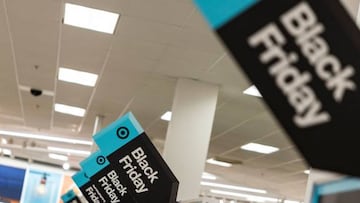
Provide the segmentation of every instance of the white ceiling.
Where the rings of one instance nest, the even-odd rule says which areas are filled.
[[[170,110],[177,78],[184,77],[217,84],[221,87],[215,118],[209,152],[209,157],[218,157],[243,163],[230,168],[207,165],[206,170],[218,176],[220,182],[265,189],[273,195],[299,200],[303,200],[307,178],[303,171],[308,168],[302,159],[267,110],[261,99],[241,94],[250,84],[231,59],[197,11],[190,0],[69,0],[65,1],[53,0],[1,0],[0,8],[0,129],[55,135],[80,139],[90,139],[93,129],[96,115],[106,116],[103,125],[108,124],[127,111],[132,111],[138,119],[158,148],[162,150],[168,123],[159,119],[165,111]],[[110,35],[68,26],[62,24],[65,2],[73,3],[114,12],[121,14],[115,35]],[[33,141],[12,138],[13,145],[0,145],[12,149],[15,156],[57,164],[61,163],[47,158],[46,145],[89,150],[89,146],[53,143],[37,140]],[[95,88],[66,83],[57,80],[57,71],[60,66],[73,68],[99,74],[100,78]],[[279,147],[280,151],[270,155],[263,155],[242,150],[240,146],[249,142],[255,142]],[[54,102],[87,108],[87,115],[83,118],[53,112]],[[29,92],[20,90],[18,85],[53,91],[55,96],[47,96],[33,97]],[[356,16],[359,0],[344,0],[352,15]],[[70,156],[70,161],[73,167],[78,167],[78,162],[85,157]]]

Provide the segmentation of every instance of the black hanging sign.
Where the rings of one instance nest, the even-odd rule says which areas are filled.
[[[102,195],[99,191],[99,189],[95,184],[91,182],[89,178],[84,171],[80,171],[71,177],[80,190],[85,198],[89,203],[104,203],[105,201],[104,197]]]
[[[339,0],[234,0],[230,1],[218,0],[195,0],[197,5],[225,44],[234,58],[259,90],[271,110],[312,167],[331,171],[360,176],[360,147],[360,127],[359,122],[360,104],[360,31]]]
[[[95,185],[101,195],[104,199],[106,203],[118,203],[122,202],[131,203],[135,203],[135,202],[128,192],[128,189],[124,182],[120,180],[119,175],[114,168],[112,168],[106,157],[102,155],[101,151],[97,151],[92,154],[86,159],[81,162],[80,165],[82,169],[90,178],[91,184]]]
[[[128,189],[129,192],[136,202],[141,203],[175,203],[176,199],[179,182],[169,168],[132,114],[130,112],[102,130],[93,137],[99,147],[102,153],[109,161],[111,166],[119,176],[120,181],[124,183]]]

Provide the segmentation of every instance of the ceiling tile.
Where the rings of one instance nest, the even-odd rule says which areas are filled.
[[[203,72],[202,70],[190,63],[186,61],[178,59],[173,59],[168,57],[163,57],[154,71],[155,73],[159,74],[176,78],[186,78],[193,79],[197,80]]]
[[[282,132],[276,132],[274,134],[259,140],[257,140],[257,143],[266,145],[275,146],[279,148],[283,148],[288,147],[292,145],[292,143],[289,139],[287,135]]]
[[[107,35],[102,33],[78,28],[66,25],[62,25],[62,32],[60,60],[60,66],[89,72],[97,74],[99,73],[102,67],[105,62],[105,58],[110,49],[110,44],[112,43],[113,35]]]
[[[231,159],[238,160],[243,162],[248,160],[250,159],[254,159],[260,156],[261,156],[261,154],[254,152],[249,151],[241,150],[239,146],[239,149],[236,150],[229,153],[227,153],[223,155],[220,156],[223,157]]]
[[[173,96],[175,88],[175,80],[164,77],[148,77],[144,82],[145,84],[136,94],[133,101],[129,107],[129,111],[132,111],[138,119],[141,125],[146,129],[152,125],[155,122],[160,120],[160,116],[167,111],[171,111],[171,107],[173,100]]]
[[[103,10],[116,13],[120,13],[121,16],[124,13],[121,11],[125,10],[126,6],[122,0],[103,0],[99,1],[87,0],[68,0],[65,2],[92,8]]]
[[[34,97],[28,92],[21,91],[22,96],[24,109],[25,123],[28,126],[34,127],[40,129],[49,129],[50,127],[51,116],[53,108],[53,97],[45,96]]]
[[[164,44],[169,44],[174,38],[176,33],[182,29],[175,25],[171,25],[147,20],[147,18],[139,18],[127,16],[122,16],[118,25],[116,36],[117,37],[141,41],[147,41]]]
[[[180,32],[176,32],[174,37],[170,44],[176,46],[186,48],[191,50],[204,51],[202,52],[214,53],[220,56],[220,55],[224,53],[225,51],[222,45],[219,40],[215,37],[215,33],[207,31],[205,31],[194,29],[188,27],[184,27]]]
[[[276,165],[278,165],[284,163],[291,162],[292,160],[299,159],[300,157],[297,151],[293,149],[287,149],[285,150],[281,150],[268,155],[265,155],[259,158],[250,160],[245,163],[248,165],[258,165],[260,162],[263,168],[264,167],[270,168]]]
[[[142,74],[137,74],[133,72],[124,73],[123,71],[120,71],[115,68],[107,68],[104,73],[102,78],[99,82],[93,100],[91,104],[91,108],[95,113],[100,114],[105,116],[110,115],[115,115],[119,116],[125,107],[131,100],[136,94],[142,86],[141,82],[145,76]]]
[[[155,139],[164,140],[166,136],[166,134],[168,127],[168,123],[167,121],[159,120],[153,124],[146,129],[146,132],[150,138]]]
[[[0,78],[1,83],[0,88],[0,115],[4,115],[18,117],[23,117],[21,110],[19,94],[17,86],[17,82],[15,73],[11,51],[10,44],[9,42],[4,42],[7,40],[2,39],[0,43],[0,73],[1,71]],[[2,34],[0,34],[1,39]]]
[[[125,16],[129,16],[134,17],[141,18],[168,24],[183,25],[191,13],[193,12],[194,8],[193,4],[192,4],[187,1],[181,1],[173,0],[175,1],[161,0],[153,0],[149,1],[139,0],[119,0],[123,8],[122,14]]]
[[[53,89],[54,84],[53,80],[55,76],[59,30],[61,3],[56,1],[49,1],[39,0],[22,2],[24,1],[15,0],[7,2],[11,31],[14,42],[14,46],[17,62],[20,83],[24,85],[33,86],[40,88]],[[35,64],[40,67],[38,71],[34,70]]]
[[[153,72],[158,63],[158,60],[154,60],[150,59],[147,57],[142,57],[142,55],[138,55],[141,53],[137,53],[137,55],[128,54],[124,54],[119,52],[112,52],[109,58],[109,60],[103,76],[103,78],[109,79],[114,80],[112,79],[118,80],[120,80],[116,78],[126,77],[128,74],[128,78],[130,76],[139,78],[138,76],[144,77],[145,74]],[[107,77],[110,75],[106,75],[111,73],[111,77]],[[110,73],[110,71],[114,72]]]
[[[65,82],[61,81],[58,81],[57,84],[56,97],[55,102],[57,103],[69,105],[78,107],[86,109],[91,95],[94,88]]]
[[[186,21],[184,25],[185,27],[189,27],[193,29],[202,30],[207,30],[212,32],[212,31],[209,25],[203,16],[198,10],[199,9],[194,9],[194,10],[191,14]],[[181,1],[183,0],[179,0]]]
[[[302,160],[298,160],[282,166],[280,167],[283,168],[285,170],[296,172],[294,171],[304,171],[309,169],[309,166]]]
[[[214,154],[217,155],[221,155],[227,152],[227,151],[231,151],[247,143],[252,141],[255,138],[247,136],[241,136],[243,135],[236,133],[238,132],[230,132],[214,140],[211,140],[209,148],[209,152]]]
[[[60,113],[56,112],[54,114],[54,118],[53,125],[54,127],[68,129],[68,130],[73,132],[74,134],[77,130],[77,126],[78,127],[80,123],[82,118],[70,115]]]
[[[243,74],[242,70],[239,69],[237,64],[233,62],[233,61],[229,55],[224,52],[215,62],[208,67],[207,72],[203,75],[201,79],[211,81],[229,86],[234,88],[241,94],[243,90],[244,90],[250,86],[247,77]]]
[[[124,36],[120,36],[114,41],[112,51],[112,55],[116,57],[120,57],[121,56],[126,57],[130,57],[134,59],[160,60],[159,59],[163,55],[166,48],[166,45],[160,43],[148,41],[144,41],[132,39]]]
[[[254,98],[244,97],[240,100],[234,101],[227,101],[216,110],[215,115],[214,123],[212,132],[213,138],[217,137],[224,133],[225,133],[231,129],[235,129],[240,126],[245,122],[262,114],[264,110],[261,106],[256,106],[256,99],[254,102]]]

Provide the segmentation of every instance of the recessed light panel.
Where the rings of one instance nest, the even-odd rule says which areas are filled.
[[[85,109],[77,107],[61,104],[55,104],[55,111],[61,113],[67,114],[80,117],[84,117],[85,113]]]
[[[299,201],[291,200],[284,200],[284,203],[301,203]]]
[[[46,148],[50,151],[63,153],[70,154],[74,154],[86,156],[90,155],[92,153],[89,151],[78,150],[72,149],[63,148],[53,147],[50,146]]]
[[[90,145],[90,146],[93,145],[93,142],[91,141],[82,140],[65,138],[52,135],[46,136],[48,135],[43,135],[28,133],[18,132],[14,131],[0,130],[0,134],[14,137],[27,138],[33,139],[44,140],[53,142],[57,142],[73,144]]]
[[[11,156],[12,155],[12,151],[8,149],[2,149],[2,153],[5,155]]]
[[[96,83],[98,76],[97,74],[81,71],[76,70],[62,67],[60,67],[59,70],[58,79],[61,81],[78,84],[86,86],[94,87]]]
[[[68,161],[68,157],[66,156],[61,155],[57,154],[50,153],[48,154],[49,158],[57,160],[66,161]]]
[[[240,193],[237,193],[228,191],[214,190],[210,190],[211,193],[223,195],[237,197],[239,197],[247,199],[248,201],[255,202],[279,202],[279,199],[270,197],[267,197],[252,195]]]
[[[63,169],[65,170],[69,170],[70,168],[70,164],[66,162],[66,163],[63,164]]]
[[[203,172],[202,175],[202,179],[212,180],[216,180],[217,179],[215,175],[209,173]]]
[[[166,121],[170,121],[172,116],[172,112],[168,111],[162,115],[161,118],[161,119]]]
[[[91,30],[112,34],[114,33],[115,29],[119,16],[119,14],[106,11],[82,6],[68,3],[65,4],[65,9],[64,24]]]
[[[227,162],[220,161],[213,159],[208,159],[206,162],[210,164],[216,165],[224,167],[231,167],[232,165],[231,163],[227,163]]]
[[[255,143],[251,143],[241,146],[241,150],[242,149],[259,153],[266,154],[270,154],[275,152],[279,150],[279,148],[274,147],[266,145],[259,144]]]
[[[257,88],[253,85],[251,86],[247,89],[244,91],[243,92],[243,93],[251,96],[262,97],[261,93],[259,92]]]
[[[201,185],[205,186],[221,188],[226,189],[233,190],[237,190],[241,191],[257,193],[266,194],[267,192],[267,191],[259,189],[244,187],[232,185],[221,184],[219,183],[205,182],[201,182]]]

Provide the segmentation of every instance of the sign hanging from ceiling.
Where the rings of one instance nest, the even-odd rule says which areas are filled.
[[[215,0],[195,0],[196,4],[220,37],[234,58],[259,90],[272,111],[278,120],[312,167],[331,171],[360,176],[360,156],[360,150],[358,146],[360,142],[360,127],[358,119],[360,112],[360,33],[355,23],[338,0],[318,0],[314,1],[288,0],[235,0],[231,1]]]
[[[99,189],[95,184],[91,182],[89,178],[84,171],[80,171],[78,172],[72,176],[72,178],[74,182],[78,187],[85,198],[89,203],[101,203],[106,201],[99,191]]]
[[[179,182],[165,162],[135,118],[130,112],[99,132],[94,137],[95,142],[99,147],[104,156],[108,159],[112,168],[114,168],[122,183],[127,187],[130,194],[136,202],[141,203],[155,202],[160,203],[175,203],[176,201],[178,186]]]
[[[120,179],[117,173],[114,168],[112,168],[109,162],[106,157],[102,155],[101,151],[97,151],[92,154],[86,159],[81,162],[80,165],[84,171],[90,179],[90,180],[98,190],[98,191],[105,200],[105,202],[114,203],[123,202],[132,203],[136,203],[130,195],[127,188],[124,184]]]
[[[178,181],[142,128],[131,112],[124,116],[103,129],[93,137],[100,150],[95,152],[80,163],[82,170],[73,176],[73,179],[89,202],[125,202],[148,203],[152,202],[161,203],[176,203],[177,192],[179,183]]]

